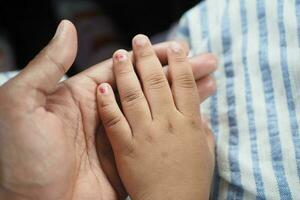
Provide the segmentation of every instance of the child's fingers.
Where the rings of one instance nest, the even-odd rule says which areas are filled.
[[[142,35],[137,35],[133,40],[133,48],[135,57],[135,61],[136,65],[141,81],[143,84],[143,88],[153,115],[154,116],[159,113],[160,115],[164,113],[163,110],[170,109],[174,104],[172,97],[172,95],[167,79],[164,74],[161,64],[157,57],[153,48],[149,40],[146,36]]]
[[[169,74],[172,81],[172,88],[174,100],[178,110],[185,115],[199,115],[199,111],[198,107],[199,105],[199,101],[196,83],[193,74],[190,64],[186,55],[183,49],[179,43],[174,42],[170,45],[170,49],[168,50],[169,68]]]
[[[213,73],[217,68],[217,61],[214,55],[210,54],[203,54],[188,59],[191,65],[194,77],[196,81],[200,80],[205,77]],[[168,72],[168,66],[166,66],[163,68],[165,73],[169,80],[169,83],[172,84],[171,80],[169,79]]]
[[[166,41],[168,42],[164,42],[156,44],[153,45],[154,50],[157,56],[160,61],[161,65],[164,66],[168,64],[167,51],[166,51],[168,48],[171,42],[172,41]],[[177,42],[181,43],[187,55],[189,54],[189,46],[187,42],[183,40],[180,40]]]
[[[128,52],[124,50],[120,50],[115,53],[113,57],[114,67],[114,72],[116,80],[117,86],[119,92],[123,110],[126,117],[130,125],[133,129],[136,127],[140,127],[144,125],[143,123],[136,123],[137,120],[140,120],[140,122],[147,122],[152,120],[151,113],[148,104],[141,87],[140,83],[132,65],[131,61],[128,56]]]
[[[127,149],[130,142],[132,138],[131,130],[128,123],[125,118],[120,109],[117,103],[115,98],[114,93],[110,85],[106,83],[102,83],[98,88],[97,93],[97,97],[98,111],[104,127],[106,131],[107,135],[114,150],[114,151],[118,151],[122,149]]]

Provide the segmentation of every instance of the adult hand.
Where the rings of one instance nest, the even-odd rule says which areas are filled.
[[[121,198],[125,193],[114,166],[114,162],[110,146],[105,140],[105,135],[99,125],[96,101],[96,87],[102,82],[115,83],[111,69],[112,63],[108,61],[93,67],[63,82],[58,82],[74,61],[77,49],[77,39],[75,27],[69,21],[63,21],[60,25],[56,35],[50,43],[19,75],[0,87],[0,199],[41,199],[45,200],[56,199],[103,199],[107,200]],[[207,55],[191,61],[194,68],[194,72],[200,87],[202,99],[211,94],[214,87],[213,81],[207,75],[215,69],[213,56]],[[163,64],[166,60],[166,43],[155,48]],[[96,139],[98,144],[96,149]]]

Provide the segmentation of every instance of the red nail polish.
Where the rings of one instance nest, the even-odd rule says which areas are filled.
[[[105,84],[101,84],[99,88],[100,93],[103,94],[107,94],[108,92],[108,85],[104,83]]]
[[[120,62],[123,61],[125,61],[127,59],[127,55],[126,57],[125,53],[120,53],[116,55],[116,60]]]

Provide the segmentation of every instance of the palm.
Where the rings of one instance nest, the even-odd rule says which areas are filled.
[[[68,162],[73,164],[70,169],[65,169],[65,175],[69,172],[70,176],[74,178],[72,182],[73,184],[73,199],[103,199],[112,200],[117,198],[116,194],[114,190],[103,171],[98,158],[95,145],[95,135],[98,124],[96,101],[94,91],[97,86],[96,83],[86,78],[76,78],[76,77],[62,83],[57,89],[49,98],[53,100],[47,109],[54,110],[51,112],[56,113],[56,123],[62,123],[62,129],[50,138],[48,139],[57,140],[61,140],[62,134],[64,135],[65,146],[70,146],[65,151],[61,151],[62,147],[57,146],[53,147],[65,155],[61,156],[66,160],[58,160],[57,167],[68,160]],[[65,184],[70,186],[70,181]]]
[[[108,199],[117,199],[116,194],[103,171],[98,158],[95,145],[95,136],[98,119],[97,120],[95,92],[96,83],[83,77],[78,76],[58,84],[57,82],[73,61],[76,54],[76,32],[70,24],[65,22],[64,30],[59,37],[55,38],[45,50],[33,60],[23,72],[0,88],[0,199],[24,199]]]
[[[101,183],[100,187],[97,191],[101,193],[106,199],[124,199],[127,195],[118,174],[115,163],[113,154],[110,143],[109,143],[104,130],[99,122],[96,97],[96,89],[99,83],[104,81],[109,78],[106,73],[95,73],[97,78],[94,78],[84,73],[80,74],[69,79],[61,84],[62,93],[59,93],[59,99],[64,99],[63,94],[69,101],[62,110],[72,109],[72,113],[77,111],[76,119],[73,118],[66,122],[74,126],[74,122],[77,122],[76,127],[82,127],[82,137],[78,137],[80,145],[86,152],[86,161],[88,161],[87,165],[92,173],[91,175],[96,175],[94,180],[99,181],[95,184],[90,182],[91,185],[97,186],[97,183]],[[112,66],[109,61],[103,63],[103,65],[108,65],[97,68],[101,71],[104,70],[111,70],[107,66]],[[70,105],[74,105],[74,107],[70,107]],[[92,167],[88,165],[92,163]]]
[[[43,97],[46,101],[45,105],[36,107],[37,103],[33,98],[9,99],[9,96],[3,96],[1,100],[1,108],[4,109],[12,106],[12,104],[18,105],[14,111],[10,112],[8,116],[1,116],[1,121],[5,121],[9,124],[15,124],[11,127],[3,128],[0,132],[1,136],[0,147],[7,147],[1,150],[1,158],[6,158],[0,161],[3,169],[10,169],[9,174],[15,177],[2,177],[10,180],[7,185],[2,186],[8,190],[23,196],[36,197],[40,195],[46,196],[49,199],[58,199],[63,197],[63,199],[101,199],[102,196],[106,199],[116,199],[116,195],[112,187],[106,177],[100,165],[95,146],[95,134],[98,120],[96,110],[96,101],[93,89],[97,85],[87,79],[79,79],[75,78],[59,84],[52,94]],[[11,86],[10,82],[1,89],[5,90]],[[30,182],[30,187],[23,187],[23,184]],[[34,193],[39,187],[43,192]],[[18,154],[12,156],[10,152],[18,152]],[[80,81],[76,84],[69,84],[73,81]],[[20,169],[22,169],[22,173],[20,177]],[[86,88],[92,88],[88,91]]]

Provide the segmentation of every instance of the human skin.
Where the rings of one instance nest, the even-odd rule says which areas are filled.
[[[97,86],[101,83],[108,82],[114,86],[114,77],[112,71],[112,61],[110,60],[94,66],[83,72],[62,82],[58,83],[64,74],[72,64],[75,58],[77,49],[77,37],[75,28],[69,21],[63,21],[60,25],[56,35],[46,48],[30,62],[20,74],[0,87],[0,199],[41,199],[45,200],[74,199],[103,199],[108,200],[123,199],[126,195],[115,167],[114,158],[104,132],[101,128],[97,110],[96,95]],[[199,87],[199,94],[203,100],[211,94],[214,88],[214,81],[207,75],[215,69],[215,59],[210,55],[205,55],[191,60]],[[162,62],[166,64],[166,43],[157,47],[156,50]]]
[[[199,109],[199,98],[191,67],[185,52],[179,43],[173,43],[168,50],[169,70],[169,76],[172,81],[171,87],[163,73],[162,67],[149,40],[144,35],[139,35],[134,38],[133,50],[135,57],[136,64],[134,68],[126,51],[122,50],[117,51],[114,56],[114,72],[122,108],[120,108],[114,96],[114,92],[108,84],[102,83],[98,90],[98,109],[107,134],[112,146],[120,175],[129,194],[133,200],[182,199],[189,200],[208,199],[214,168],[214,145],[212,134],[208,131],[206,126],[201,119]],[[152,66],[150,70],[147,66]]]

